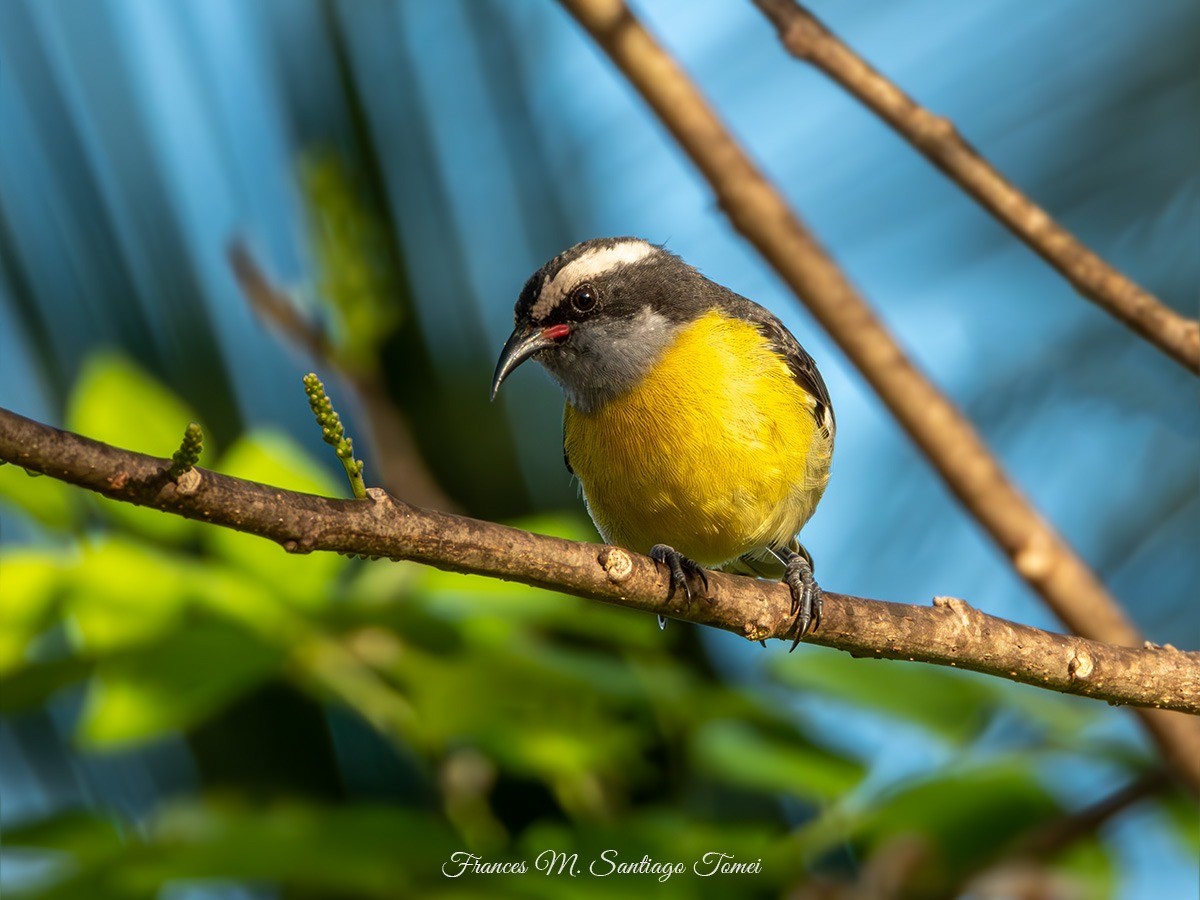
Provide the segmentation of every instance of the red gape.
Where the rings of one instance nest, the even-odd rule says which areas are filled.
[[[557,324],[543,329],[541,333],[543,337],[553,340],[557,340],[565,337],[571,332],[571,327],[567,324]]]

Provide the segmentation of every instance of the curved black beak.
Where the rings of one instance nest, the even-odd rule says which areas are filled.
[[[545,335],[541,329],[529,329],[518,325],[505,343],[496,366],[492,383],[491,396],[493,401],[503,381],[522,363],[538,352],[554,345],[556,340]]]

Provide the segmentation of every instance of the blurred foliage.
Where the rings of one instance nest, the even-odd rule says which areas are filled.
[[[1154,761],[1096,704],[966,673],[802,648],[790,657],[681,625],[659,634],[653,618],[507,583],[327,554],[296,556],[254,537],[135,508],[1,465],[0,750],[27,767],[29,789],[4,801],[6,895],[73,898],[200,897],[599,896],[652,890],[661,896],[939,897],[969,890],[1012,897],[1025,888],[1091,898],[1120,893],[1129,851],[1091,829],[1052,858],[1026,859],[1023,842],[1141,775]],[[334,366],[399,409],[441,487],[474,516],[505,518],[574,497],[554,446],[560,402],[551,385],[530,383],[525,404],[489,405],[485,386],[522,277],[573,239],[635,229],[755,288],[715,208],[636,104],[565,37],[566,16],[519,5],[318,3],[94,6],[0,3],[0,43],[10,67],[0,183],[0,312],[30,364],[46,394],[46,416],[91,436],[166,458],[191,420],[204,424],[206,468],[321,495],[347,493],[331,467],[276,430],[244,430],[243,418],[289,425],[320,450],[297,380],[229,286],[222,253],[232,223],[255,230],[271,262],[305,270]],[[1125,435],[1148,442],[1164,497],[1194,468],[1193,421],[1177,411],[1191,382],[1081,303],[1052,301],[1041,265],[1004,260],[1002,278],[969,258],[1009,247],[1009,236],[973,210],[920,161],[842,120],[845,100],[797,90],[792,62],[765,47],[756,14],[733,6],[741,24],[713,40],[711,9],[669,24],[705,83],[786,185],[805,185],[804,209],[1000,450],[1021,434],[1035,447],[1021,481],[1045,496],[1048,447],[1059,448],[1074,509],[1110,532],[1090,557],[1108,564],[1168,520],[1148,478],[1131,479],[1137,514],[1103,517],[1122,497],[1080,488],[1082,471],[1108,482],[1113,454],[1137,461]],[[1117,42],[1121,16],[1067,6],[1024,20],[997,6],[957,7],[838,10],[846,35],[905,34],[867,49],[879,67],[958,120],[1021,185],[1167,299],[1191,295],[1190,217],[1166,173],[1192,169],[1195,127],[1176,111],[1197,93],[1188,20],[1139,8],[1135,42]],[[825,535],[849,534],[841,577],[878,578],[892,597],[950,582],[1020,596],[976,550],[961,553],[962,520],[940,507],[919,462],[857,403],[856,387],[834,360],[826,371],[848,417],[840,483],[859,486],[823,509]],[[690,863],[715,850],[763,866],[755,876],[442,876],[440,865],[462,849],[498,862],[546,852]],[[1200,850],[1194,801],[1171,792],[1138,810],[1194,857]],[[586,540],[595,534],[578,515],[519,519],[521,527]],[[302,209],[308,258],[293,247],[294,201]],[[1130,427],[1132,410],[1170,426],[1162,433]],[[1080,397],[1112,416],[1080,425]],[[1187,612],[1155,597],[1176,633]],[[1180,127],[1161,133],[1140,117],[1156,112]],[[1191,590],[1188,565],[1158,570]],[[1097,451],[1060,446],[1059,427]],[[170,48],[175,78],[148,49]],[[802,97],[805,116],[777,115]],[[375,474],[386,446],[364,456]],[[1082,65],[1077,81],[1050,77]]]
[[[378,360],[379,349],[401,324],[403,311],[398,299],[402,296],[402,276],[389,231],[365,198],[364,186],[358,183],[346,163],[333,152],[309,154],[299,165],[300,182],[309,218],[310,243],[320,275],[316,286],[332,318],[332,341],[336,361],[349,372],[362,372]]]
[[[0,498],[77,551],[5,547],[0,663],[5,713],[70,707],[79,753],[119,755],[177,733],[189,737],[271,682],[291,685],[325,710],[329,730],[349,732],[352,746],[384,742],[375,764],[403,784],[383,807],[370,790],[349,793],[336,805],[295,790],[256,798],[217,785],[189,798],[166,800],[138,822],[71,811],[7,832],[7,845],[65,860],[21,896],[119,898],[149,896],[167,884],[214,878],[281,885],[304,896],[462,895],[484,887],[491,896],[607,895],[627,881],[542,876],[443,878],[439,867],[455,850],[470,849],[489,859],[532,859],[547,848],[589,861],[615,849],[619,860],[694,861],[713,850],[762,865],[762,875],[698,877],[689,871],[653,888],[666,896],[769,896],[810,879],[853,883],[861,860],[884,858],[907,840],[923,848],[903,882],[911,896],[942,896],[988,867],[1033,828],[1065,815],[1064,803],[1046,785],[1043,764],[1073,751],[1075,736],[1091,722],[1088,704],[959,672],[813,652],[774,657],[764,685],[737,687],[710,670],[688,627],[659,632],[650,617],[490,579],[452,575],[407,564],[353,562],[331,554],[293,557],[260,539],[78,494],[49,479],[1,467]],[[961,748],[977,741],[1001,715],[1025,738],[982,764],[932,766],[917,778],[882,784],[866,781],[864,764],[788,711],[796,692],[857,714],[877,715]],[[89,361],[69,405],[75,428],[164,455],[192,410],[128,361],[106,355]],[[229,474],[317,493],[335,492],[327,472],[280,434],[249,432],[209,463]],[[1087,880],[1088,895],[1103,896],[1115,883],[1105,847],[1089,836],[1065,854],[1055,877]],[[544,532],[585,539],[590,531],[577,520],[546,517],[517,524]],[[342,742],[342,779],[352,783],[355,752]],[[1194,846],[1195,823],[1178,813],[1178,833]]]
[[[771,672],[781,683],[803,691],[812,692],[901,721],[909,721],[943,739],[961,744],[978,737],[997,715],[1007,709],[1019,710],[1029,724],[1067,735],[1082,729],[1096,719],[1096,704],[1078,697],[1027,690],[1013,683],[980,674],[955,670],[936,670],[933,683],[926,667],[897,666],[888,661],[837,655],[816,666],[796,667],[781,657],[772,661]]]

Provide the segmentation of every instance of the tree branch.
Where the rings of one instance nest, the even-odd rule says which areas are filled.
[[[1058,271],[1081,293],[1196,375],[1200,373],[1200,322],[1181,316],[1086,247],[1006,179],[962,137],[951,122],[924,109],[857,54],[808,11],[793,0],[753,0],[778,31],[782,43],[792,55],[817,67],[874,112],[991,214]]]
[[[451,571],[497,577],[731,631],[751,640],[790,639],[794,625],[790,594],[782,584],[711,572],[709,598],[688,603],[670,592],[670,578],[648,558],[615,547],[574,542],[408,505],[379,489],[370,489],[367,501],[341,500],[298,493],[197,468],[178,482],[170,474],[171,461],[116,448],[0,409],[0,459],[116,499],[268,538],[292,553],[328,551],[414,561]],[[828,593],[820,627],[806,640],[856,655],[926,662],[973,670],[1045,688],[1125,704],[1165,708],[1200,715],[1200,654],[1156,647],[1132,649],[1047,632],[986,615],[955,598],[936,598],[930,608]]]
[[[732,137],[689,77],[620,0],[560,0],[633,84],[711,184],[733,226],[749,240],[826,329],[874,389],[962,503],[1007,554],[1015,568],[1069,628],[1079,634],[1108,643],[1138,647],[1142,639],[1100,580],[1018,491],[970,423],[914,365],[841,270]],[[1143,721],[1175,771],[1183,774],[1193,790],[1200,791],[1200,723],[1167,713],[1142,712]]]

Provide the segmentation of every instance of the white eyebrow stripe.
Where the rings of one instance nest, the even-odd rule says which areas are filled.
[[[642,241],[634,242],[630,241],[607,247],[596,248],[584,254],[561,269],[554,280],[555,285],[561,283],[560,288],[565,288],[602,275],[619,266],[634,263],[650,255],[656,249],[650,244]]]
[[[658,249],[647,241],[627,241],[610,246],[592,249],[563,267],[550,283],[545,285],[537,302],[531,311],[531,317],[536,320],[547,314],[559,301],[564,293],[582,282],[599,277],[620,266],[635,263],[654,253]]]

